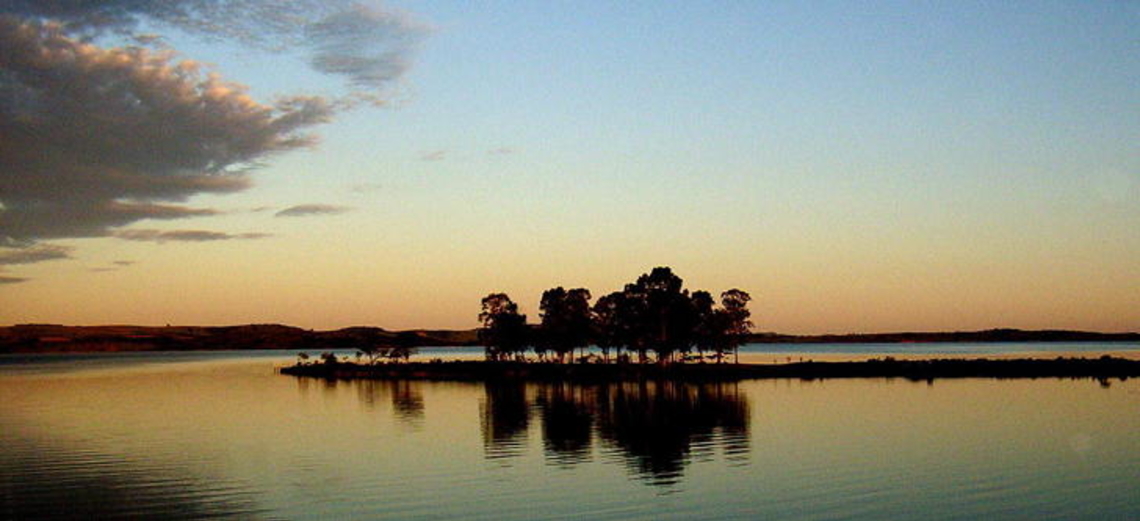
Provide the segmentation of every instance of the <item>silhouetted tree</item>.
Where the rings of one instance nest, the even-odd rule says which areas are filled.
[[[351,336],[347,340],[352,343],[356,344],[358,351],[358,358],[361,354],[367,357],[369,364],[375,364],[379,359],[388,357],[389,346],[386,338],[383,338],[376,329],[368,328],[359,328],[352,330]]]
[[[714,350],[717,339],[717,331],[715,303],[711,294],[703,290],[692,292],[690,299],[694,316],[693,329],[691,339],[691,344],[698,352],[702,360],[706,351]]]
[[[718,362],[729,350],[735,354],[735,362],[739,363],[738,349],[753,325],[750,319],[750,312],[747,308],[747,304],[751,300],[751,296],[745,291],[737,289],[731,289],[721,294],[722,309],[717,310],[718,317],[717,321],[718,351]]]
[[[493,293],[482,299],[482,311],[479,315],[479,319],[483,325],[479,332],[479,336],[485,347],[486,357],[490,360],[502,360],[512,355],[521,355],[525,350],[528,344],[529,330],[526,324],[526,315],[519,314],[517,305],[504,293]]]
[[[656,267],[648,274],[641,275],[635,284],[635,294],[645,300],[645,308],[644,321],[639,329],[643,338],[641,343],[648,346],[657,353],[659,362],[669,361],[674,353],[688,351],[696,320],[696,316],[687,290],[682,289],[683,281],[667,267]]]
[[[547,290],[543,293],[540,304],[541,314],[540,339],[539,344],[554,351],[562,362],[568,353],[573,357],[574,350],[588,346],[590,341],[592,319],[589,301],[591,297],[589,290],[582,288],[572,289],[567,291],[560,287]]]
[[[637,352],[640,362],[644,363],[647,359],[646,354],[649,348],[651,337],[649,333],[652,329],[649,319],[648,301],[644,287],[636,284],[627,284],[622,291],[611,294],[614,310],[612,318],[614,338],[619,348]]]
[[[417,332],[408,331],[397,334],[394,340],[394,344],[387,350],[387,357],[391,360],[402,360],[406,363],[410,358],[410,356],[416,352],[422,341],[421,334]]]
[[[594,343],[602,350],[604,360],[608,361],[610,349],[615,349],[619,350],[627,345],[625,332],[621,314],[624,296],[622,292],[615,292],[599,298],[593,307],[593,335]]]

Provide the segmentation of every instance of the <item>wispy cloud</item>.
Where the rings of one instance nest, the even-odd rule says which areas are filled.
[[[330,215],[343,213],[348,211],[352,208],[342,206],[323,204],[304,204],[287,208],[277,212],[275,217],[295,217],[319,215]]]
[[[66,246],[46,244],[37,244],[37,245],[21,248],[4,248],[0,249],[0,265],[16,265],[37,263],[47,261],[65,259],[71,258],[72,247]]]
[[[433,150],[422,152],[419,156],[420,161],[439,161],[445,159],[447,156],[447,150]]]
[[[487,154],[493,156],[501,156],[514,154],[516,151],[515,149],[508,147],[499,147],[487,151]]]
[[[203,230],[165,230],[143,229],[130,229],[116,232],[114,236],[121,239],[135,241],[166,242],[170,241],[197,242],[266,238],[272,235],[263,233],[249,233],[233,234],[222,232]]]
[[[0,284],[13,284],[23,282],[30,280],[31,279],[20,277],[16,277],[6,276],[0,275]]]
[[[122,270],[135,264],[135,261],[125,260],[115,260],[117,261],[112,261],[110,266],[106,266],[89,268],[89,272],[101,273],[112,272]]]

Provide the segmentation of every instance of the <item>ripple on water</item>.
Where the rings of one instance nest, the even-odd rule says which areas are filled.
[[[259,518],[264,512],[254,503],[254,490],[237,484],[195,475],[183,467],[140,461],[121,455],[89,450],[72,450],[58,446],[47,446],[29,439],[0,435],[4,449],[0,456],[0,517],[11,519],[176,519]]]

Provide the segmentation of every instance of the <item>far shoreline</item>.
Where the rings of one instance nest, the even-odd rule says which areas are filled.
[[[365,345],[376,345],[410,347],[480,347],[477,330],[430,330],[424,329],[393,331],[375,327],[352,327],[326,331],[312,330],[277,324],[255,324],[232,326],[136,326],[132,325],[74,326],[47,324],[24,324],[0,328],[0,353],[48,353],[182,351],[258,350],[277,349],[307,351],[358,348]],[[978,344],[1083,342],[1140,344],[1140,332],[1109,333],[1063,330],[990,329],[979,331],[880,333],[868,334],[788,335],[772,333],[753,333],[742,339],[744,344],[797,344],[806,346],[824,344],[905,344],[974,343]],[[806,348],[793,356],[818,355]]]

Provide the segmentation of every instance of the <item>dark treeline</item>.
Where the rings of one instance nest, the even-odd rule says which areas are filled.
[[[683,281],[667,267],[657,267],[620,290],[601,296],[591,305],[591,292],[584,288],[566,289],[558,287],[544,291],[539,305],[541,321],[536,325],[528,325],[526,315],[519,313],[518,306],[506,293],[492,293],[482,300],[480,339],[485,346],[487,359],[492,361],[523,360],[530,349],[541,361],[573,361],[576,350],[595,345],[602,351],[601,361],[609,362],[612,354],[617,362],[629,361],[634,355],[640,363],[648,362],[652,353],[659,362],[696,359],[703,360],[707,353],[720,363],[744,341],[751,328],[748,293],[738,289],[731,289],[720,294],[719,306],[709,292],[701,290],[691,292],[683,287]],[[590,356],[581,356],[578,361],[591,360]]]

